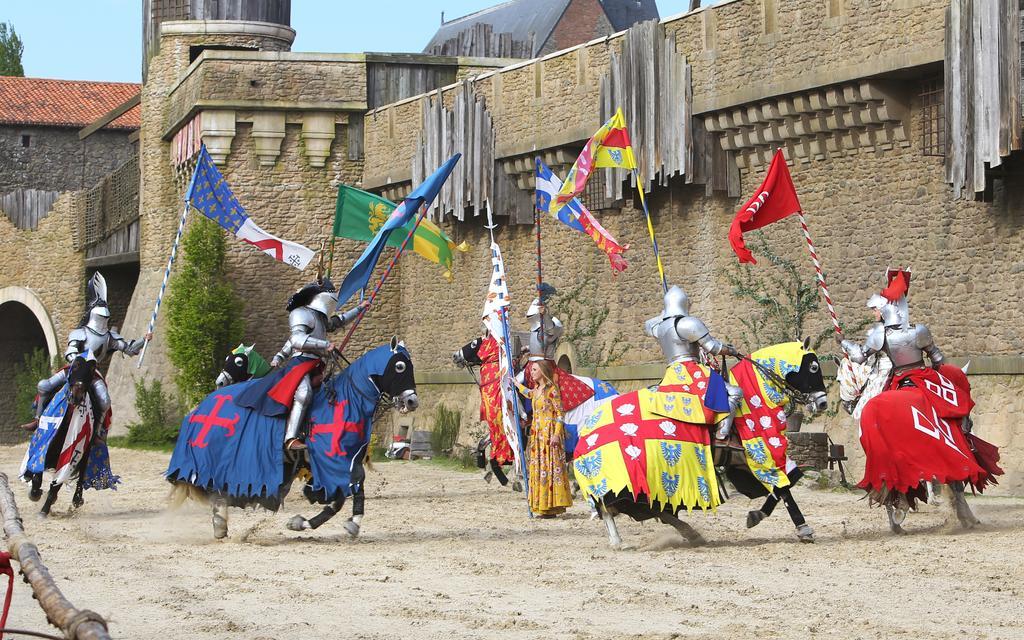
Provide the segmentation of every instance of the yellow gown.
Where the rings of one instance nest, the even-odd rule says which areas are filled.
[[[565,434],[561,401],[556,384],[543,387],[536,387],[530,393],[533,409],[533,421],[528,444],[529,476],[529,502],[531,511],[536,515],[555,515],[563,513],[572,503],[571,491],[565,463],[564,439]],[[558,437],[559,444],[553,445],[551,441],[553,435]]]

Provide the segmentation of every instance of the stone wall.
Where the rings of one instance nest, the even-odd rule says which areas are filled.
[[[1024,213],[1019,164],[1013,164],[991,203],[955,201],[943,177],[942,159],[923,155],[919,81],[934,74],[942,53],[944,3],[924,1],[844,3],[838,16],[830,14],[830,3],[797,0],[780,4],[737,0],[679,17],[665,25],[693,67],[694,111],[700,113],[786,93],[905,68],[899,79],[907,147],[848,149],[845,154],[797,163],[790,169],[826,271],[840,318],[853,326],[867,318],[866,297],[882,287],[887,265],[911,265],[916,275],[910,292],[913,317],[929,324],[946,354],[956,357],[1006,356],[1015,364],[1010,375],[972,376],[979,399],[978,433],[1003,447],[1008,470],[1002,490],[1019,491],[1024,485],[1016,425],[1010,422],[1021,406],[1015,391],[1022,383],[1024,305],[1018,300],[1024,262],[1016,248],[1024,245]],[[474,89],[485,99],[494,119],[498,157],[579,142],[597,128],[598,83],[616,38],[477,77]],[[602,223],[621,242],[631,244],[629,270],[613,279],[605,258],[587,238],[550,223],[543,224],[544,278],[565,293],[589,278],[590,314],[610,309],[596,346],[607,348],[617,337],[630,345],[617,364],[630,365],[659,362],[657,343],[642,335],[642,322],[661,310],[660,286],[639,203],[628,199],[621,209],[598,212]],[[755,348],[741,321],[755,312],[749,303],[734,296],[727,275],[739,268],[727,241],[728,227],[741,201],[716,195],[678,179],[649,195],[648,200],[669,282],[683,286],[714,333],[745,348]],[[457,241],[468,240],[473,250],[456,256],[455,284],[448,284],[421,260],[408,260],[403,270],[401,331],[426,379],[452,371],[448,354],[479,331],[479,314],[490,271],[487,233],[480,218],[445,227]],[[420,128],[420,104],[414,99],[372,111],[366,118],[365,181],[385,185],[384,177],[405,175]],[[503,250],[513,301],[513,329],[524,329],[523,313],[533,294],[536,264],[533,228],[500,224],[495,235]],[[771,247],[798,265],[806,282],[814,277],[798,222],[790,218],[764,230]],[[463,410],[464,422],[475,420],[477,402],[472,385],[429,384],[422,390],[424,421],[438,401]],[[851,472],[859,474],[863,464],[851,419],[840,416],[816,421],[809,429],[827,427],[851,455]],[[750,194],[763,178],[763,167],[741,173],[741,193]],[[810,318],[802,333],[817,336],[830,325],[824,311]],[[772,48],[772,58],[750,55],[751,47]],[[754,273],[769,276],[773,269],[763,259]]]
[[[46,333],[51,334],[57,354],[63,355],[69,333],[79,322],[85,302],[84,283],[80,276],[85,272],[83,254],[74,251],[71,240],[71,204],[77,193],[65,193],[55,202],[51,215],[40,221],[36,230],[20,230],[13,226],[5,215],[0,215],[0,297],[0,326],[5,327],[4,337],[0,341],[0,444],[23,440],[24,433],[17,430],[14,421],[14,391],[12,382],[16,366],[21,365],[24,354],[38,347],[47,348]],[[26,304],[28,298],[40,308],[30,309]]]
[[[276,50],[288,47],[284,41],[254,33],[201,33],[204,22],[188,25],[195,33],[183,32],[183,23],[171,23],[178,31],[162,39],[160,50],[149,62],[147,80],[141,91],[141,107],[142,127],[139,149],[142,187],[140,191],[140,269],[137,286],[126,314],[123,331],[128,336],[144,335],[150,319],[180,215],[184,185],[178,180],[170,162],[170,145],[162,139],[171,107],[169,96],[190,65],[190,46],[217,45]],[[137,418],[134,402],[134,382],[141,375],[162,379],[170,385],[171,369],[166,353],[165,324],[158,323],[153,340],[147,350],[145,368],[140,371],[134,362],[115,360],[107,374],[113,402],[115,433]]]
[[[363,55],[357,54],[304,54],[257,51],[207,51],[191,66],[188,73],[172,91],[165,130],[181,122],[197,104],[216,105],[230,104],[280,106],[297,104],[314,105],[327,109],[343,103],[366,104],[366,68]]]
[[[101,130],[83,140],[79,140],[77,128],[0,125],[0,194],[5,194],[19,187],[61,192],[77,190],[90,187],[126,162],[131,154],[133,145],[128,141],[129,131]],[[23,146],[21,138],[26,135],[30,138],[28,147]]]
[[[51,214],[40,222],[36,230],[20,230],[14,227],[5,216],[0,216],[0,276],[0,289],[10,286],[25,287],[36,295],[49,314],[61,353],[66,346],[66,338],[81,318],[85,303],[85,287],[80,275],[85,273],[84,255],[74,250],[71,240],[72,227],[71,204],[77,193],[63,193],[55,203]]]

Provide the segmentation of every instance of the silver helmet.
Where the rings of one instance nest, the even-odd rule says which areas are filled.
[[[89,330],[96,334],[101,335],[108,333],[109,327],[110,312],[108,308],[105,304],[100,304],[91,308],[86,326]]]
[[[333,291],[325,291],[316,294],[312,300],[307,306],[328,316],[336,313],[338,302],[337,293]]]
[[[539,297],[533,299],[527,311],[526,316],[528,319],[538,315],[540,311],[539,308],[541,304],[546,305],[550,297],[557,293],[556,289],[548,283],[541,283],[539,293],[540,293]]]
[[[867,307],[879,311],[883,325],[887,327],[898,327],[907,328],[909,325],[909,312],[907,300],[905,296],[900,296],[897,300],[893,302],[878,294],[874,294],[868,299]]]
[[[688,316],[690,311],[690,300],[688,296],[679,286],[674,285],[664,294],[664,310],[662,315],[662,319],[682,316]]]

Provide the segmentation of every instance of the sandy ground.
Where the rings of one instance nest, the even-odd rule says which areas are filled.
[[[293,533],[283,528],[292,513],[314,514],[314,509],[293,499],[280,514],[233,510],[228,540],[213,541],[207,509],[195,506],[169,513],[164,507],[168,487],[161,477],[168,455],[113,450],[114,465],[126,484],[118,492],[87,492],[87,505],[71,514],[68,493],[61,496],[50,520],[38,520],[24,484],[14,488],[26,525],[65,594],[77,605],[107,615],[114,638],[421,638],[680,638],[1024,638],[1024,554],[1021,550],[1024,498],[971,498],[983,526],[973,532],[948,532],[943,525],[947,511],[928,507],[908,518],[909,536],[889,536],[881,510],[869,508],[856,494],[798,488],[795,492],[818,536],[817,545],[798,544],[784,510],[749,532],[743,527],[748,500],[735,498],[715,515],[696,514],[689,519],[710,541],[708,546],[690,550],[665,526],[619,519],[627,550],[609,550],[600,521],[592,522],[579,502],[562,520],[528,520],[522,496],[483,482],[478,476],[423,463],[387,462],[371,472],[363,536],[355,542],[343,535],[341,516],[315,532]],[[18,581],[9,626],[42,631],[48,628],[26,585]],[[2,448],[0,467],[13,477],[23,449]]]

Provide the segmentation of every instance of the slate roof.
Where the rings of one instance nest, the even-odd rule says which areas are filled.
[[[514,41],[527,41],[531,33],[535,34],[533,55],[537,55],[554,29],[571,0],[511,0],[443,23],[424,50],[425,53],[449,40],[457,37],[460,32],[478,23],[484,23],[492,25],[494,33],[511,33]]]
[[[627,29],[638,22],[646,21],[660,18],[655,0],[599,0],[614,30],[619,31]]]
[[[78,81],[0,76],[0,124],[13,124],[64,127],[85,127],[139,93],[142,85],[133,83]],[[135,130],[141,126],[140,107],[136,106],[109,124],[105,129]]]
[[[429,53],[447,41],[458,37],[459,33],[480,23],[491,24],[494,33],[511,33],[514,41],[526,42],[530,35],[534,33],[533,56],[539,55],[572,0],[510,0],[491,7],[443,23],[425,48],[423,53]],[[660,18],[655,0],[598,0],[615,31],[620,31],[628,28],[637,22]]]

